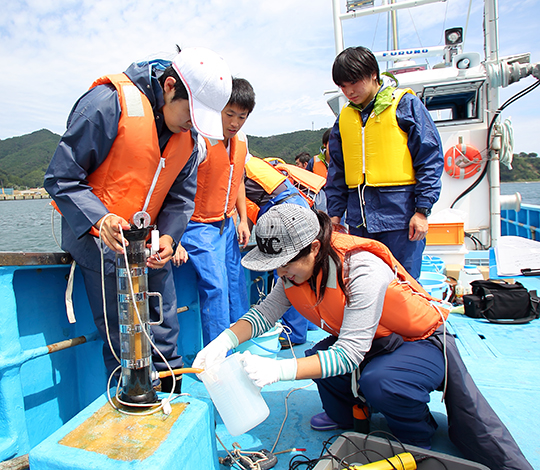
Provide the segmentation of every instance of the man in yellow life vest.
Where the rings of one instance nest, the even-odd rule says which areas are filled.
[[[153,340],[163,357],[153,350],[153,361],[157,370],[167,369],[163,356],[173,369],[184,367],[177,350],[179,327],[176,304],[176,293],[170,261],[173,254],[173,243],[180,240],[194,207],[198,155],[194,140],[198,134],[215,139],[222,139],[221,111],[229,99],[231,88],[231,74],[225,62],[215,52],[202,48],[190,48],[182,51],[172,60],[156,60],[134,63],[122,74],[108,75],[96,80],[89,91],[77,101],[68,119],[67,129],[60,141],[45,175],[44,185],[62,214],[62,248],[70,253],[81,269],[94,319],[104,343],[103,353],[107,369],[112,372],[119,364],[109,348],[108,336],[116,357],[120,357],[115,260],[116,253],[123,253],[123,230],[129,229],[134,213],[146,211],[152,225],[156,224],[160,232],[159,251],[147,259],[149,291],[160,292],[163,298],[163,323],[152,326]],[[103,251],[105,296],[108,326],[105,322],[102,297],[100,240],[94,234],[99,234],[107,248]],[[160,317],[156,298],[150,304],[150,318],[155,323]],[[172,388],[172,379],[168,378],[162,384],[162,391]],[[179,391],[179,380],[174,391]]]
[[[426,108],[410,89],[399,89],[393,77],[384,75],[381,79],[376,58],[371,51],[362,46],[345,49],[335,58],[332,71],[334,81],[349,100],[348,105],[343,108],[330,134],[328,148],[332,156],[328,169],[326,191],[328,212],[333,222],[338,223],[345,212],[350,234],[375,239],[385,244],[414,278],[419,278],[430,210],[440,196],[442,174],[444,163],[440,136]]]
[[[224,139],[220,140],[204,138],[200,143],[200,152],[204,160],[199,164],[195,202],[195,209],[173,259],[174,263],[178,265],[188,260],[193,266],[197,274],[203,338],[204,345],[208,344],[233,322],[237,320],[249,307],[244,271],[240,263],[241,259],[239,244],[246,246],[250,236],[246,206],[246,199],[244,183],[244,164],[249,154],[247,138],[241,129],[255,105],[255,92],[247,80],[233,77],[231,98],[221,113]],[[239,220],[237,227],[234,221],[237,215]]]

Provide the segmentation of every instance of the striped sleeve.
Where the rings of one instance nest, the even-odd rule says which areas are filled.
[[[335,346],[330,346],[329,350],[321,350],[317,351],[318,356],[321,364],[322,376],[321,378],[325,378],[340,375],[347,373],[352,373],[359,365],[351,358],[347,354],[341,347]]]
[[[247,321],[251,324],[252,328],[252,338],[257,337],[269,330],[274,326],[269,322],[263,314],[259,312],[256,308],[252,307],[246,314],[241,317],[241,320]]]

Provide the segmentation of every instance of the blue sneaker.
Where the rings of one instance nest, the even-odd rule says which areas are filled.
[[[324,411],[320,413],[315,415],[311,418],[310,423],[312,429],[319,431],[326,431],[335,430],[340,428],[339,424],[333,421]]]

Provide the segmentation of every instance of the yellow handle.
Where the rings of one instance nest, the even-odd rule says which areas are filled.
[[[359,466],[354,466],[348,467],[349,469],[358,470],[417,470],[416,462],[413,456],[409,452],[405,452],[396,455],[390,458],[382,460],[368,464]]]

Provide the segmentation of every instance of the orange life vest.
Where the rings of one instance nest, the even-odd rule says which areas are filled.
[[[219,221],[231,216],[235,212],[238,191],[243,178],[245,160],[247,155],[247,142],[245,134],[240,132],[230,140],[230,156],[222,140],[217,141],[204,138],[207,148],[207,158],[198,166],[197,189],[195,199],[195,208],[191,220],[197,222],[210,223]]]
[[[313,173],[321,176],[326,179],[327,177],[327,167],[325,163],[320,159],[318,155],[317,155],[313,157],[314,162],[313,165]]]
[[[347,255],[358,249],[373,253],[381,259],[396,273],[396,277],[389,285],[385,296],[382,314],[376,331],[375,338],[383,337],[395,333],[401,335],[405,341],[413,341],[427,338],[442,324],[441,311],[446,318],[448,314],[448,310],[435,306],[430,302],[438,300],[429,296],[416,280],[404,269],[394,257],[386,246],[377,241],[334,232],[332,236],[332,245],[339,255],[343,263]],[[294,307],[305,317],[331,334],[338,336],[341,328],[346,299],[337,281],[337,272],[333,272],[335,277],[329,276],[323,300],[317,305],[317,297],[307,282],[297,286],[291,283],[286,283],[285,288],[286,296]],[[320,290],[322,271],[317,276],[317,289]]]
[[[310,206],[313,206],[315,197],[323,187],[325,185],[326,181],[325,177],[294,165],[288,164],[277,164],[275,168],[286,175],[293,185],[299,190],[302,195],[308,202]]]
[[[95,171],[87,177],[93,193],[100,199],[110,212],[129,220],[136,211],[145,210],[151,217],[153,224],[172,185],[192,154],[194,145],[191,133],[177,133],[170,137],[162,156],[154,120],[154,115],[150,102],[124,73],[104,76],[94,82],[91,87],[103,84],[110,83],[117,89],[121,110],[117,136],[106,159]],[[98,234],[93,228],[91,234]]]

